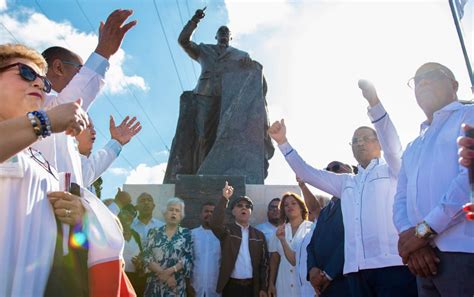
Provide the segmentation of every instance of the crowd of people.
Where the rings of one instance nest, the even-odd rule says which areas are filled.
[[[303,195],[287,192],[269,202],[267,210],[268,221],[255,227],[249,225],[255,202],[248,196],[235,197],[233,187],[226,182],[219,198],[201,205],[201,226],[191,230],[180,226],[186,212],[183,200],[172,196],[163,206],[164,223],[153,217],[155,202],[150,193],[141,193],[133,206],[131,195],[119,188],[115,198],[106,205],[100,200],[100,177],[119,155],[121,150],[142,128],[135,117],[126,117],[119,126],[110,116],[110,140],[104,148],[94,151],[95,129],[87,112],[103,85],[110,58],[117,52],[128,30],[133,28],[137,21],[127,22],[132,10],[116,10],[101,24],[97,47],[85,63],[73,51],[57,46],[46,49],[42,54],[21,44],[0,44],[0,187],[2,194],[0,213],[0,296],[252,296],[256,297],[317,296],[416,296],[471,297],[474,293],[474,206],[471,201],[470,170],[474,156],[474,139],[466,136],[474,122],[474,105],[459,103],[457,96],[458,83],[454,75],[446,66],[432,62],[421,65],[411,81],[417,102],[427,119],[419,127],[421,134],[403,149],[396,128],[371,82],[359,80],[359,86],[368,104],[368,116],[374,126],[356,127],[350,144],[357,167],[334,161],[323,168],[310,166],[289,143],[284,119],[274,122],[268,131],[296,176]],[[306,183],[331,195],[331,199],[312,194]]]

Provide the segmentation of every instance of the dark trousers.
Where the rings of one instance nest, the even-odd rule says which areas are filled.
[[[334,279],[327,288],[327,289],[323,291],[320,295],[320,297],[352,297],[346,277],[339,277],[335,279]]]
[[[223,290],[222,295],[222,297],[254,297],[253,286],[252,284],[245,284],[247,285],[237,283],[233,281],[230,279],[227,283]]]
[[[387,267],[375,269],[369,269],[361,270],[358,272],[348,274],[347,277],[352,296],[353,297],[413,297],[417,296],[416,280],[415,276],[410,273],[409,269],[405,266],[393,266],[391,267]]]
[[[435,248],[435,252],[440,260],[438,267],[438,271],[436,276],[425,278],[417,277],[418,291],[420,297],[449,297],[453,296],[460,297],[474,297],[474,253],[446,252],[442,252]]]

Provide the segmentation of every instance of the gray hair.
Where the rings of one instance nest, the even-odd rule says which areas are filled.
[[[162,212],[163,216],[165,214],[167,210],[170,205],[180,205],[181,207],[182,218],[184,219],[185,215],[185,204],[183,200],[177,197],[173,197],[169,199],[168,199],[166,203],[166,205]]]

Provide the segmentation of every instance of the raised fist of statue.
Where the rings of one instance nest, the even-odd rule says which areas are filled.
[[[205,11],[207,7],[202,8],[204,9],[200,9],[196,10],[195,14],[192,18],[193,20],[198,21],[205,17],[205,12],[203,11]]]

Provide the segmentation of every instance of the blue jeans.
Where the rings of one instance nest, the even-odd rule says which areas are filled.
[[[357,272],[348,274],[347,277],[350,289],[353,297],[417,297],[416,277],[410,273],[409,269],[405,266],[393,266],[381,268],[361,270]]]
[[[417,277],[418,291],[420,297],[449,297],[453,296],[460,297],[474,297],[474,253],[446,252],[442,252],[435,248],[435,251],[440,261],[438,265],[438,271],[436,276],[427,278]]]

